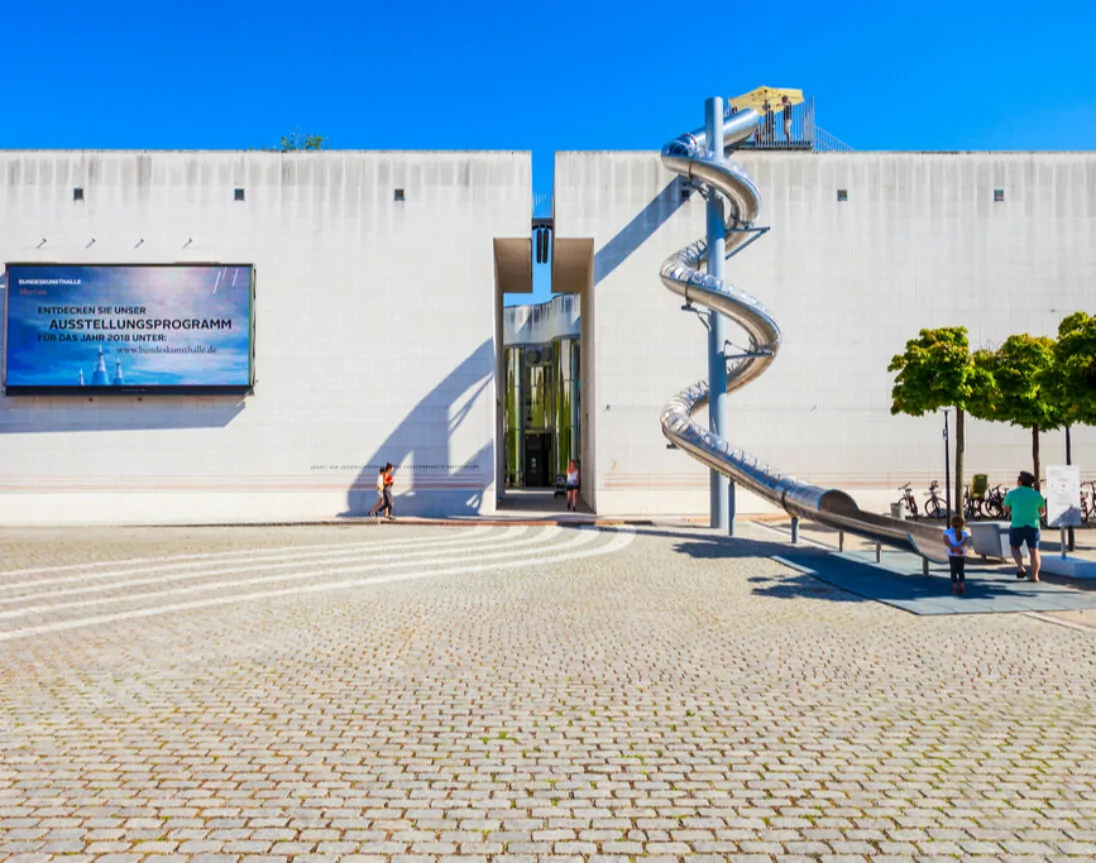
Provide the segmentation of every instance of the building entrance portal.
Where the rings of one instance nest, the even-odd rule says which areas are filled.
[[[504,357],[503,372],[506,387],[502,437],[505,443],[506,488],[550,488],[565,472],[569,461],[580,457],[580,344],[577,296],[563,295],[541,305],[506,307],[503,315]]]
[[[553,436],[549,433],[534,433],[525,436],[525,488],[541,488],[550,486],[554,484],[554,476],[551,471],[552,461],[552,440]]]

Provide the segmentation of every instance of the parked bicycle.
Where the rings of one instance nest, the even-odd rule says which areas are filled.
[[[995,520],[1000,520],[1004,518],[1004,508],[1003,503],[1005,495],[1008,491],[1007,487],[1003,489],[999,483],[986,493],[985,501],[983,507],[988,518]]]
[[[918,507],[917,502],[911,488],[911,483],[907,482],[904,486],[897,488],[902,495],[897,503],[905,505],[906,513],[909,517],[914,519],[918,517]]]
[[[1088,481],[1081,484],[1080,506],[1081,508],[1082,522],[1087,524],[1092,520],[1096,520],[1096,481]],[[1090,493],[1087,500],[1084,489],[1085,484],[1090,487]]]
[[[981,519],[985,517],[983,509],[983,498],[972,495],[970,487],[968,486],[964,488],[963,501],[963,512],[965,520],[969,522]]]
[[[939,481],[933,480],[930,484],[928,491],[930,496],[924,505],[924,512],[927,517],[942,519],[946,517],[947,513],[946,502],[938,495],[939,487]]]

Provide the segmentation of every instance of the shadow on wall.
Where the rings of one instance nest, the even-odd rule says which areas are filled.
[[[367,460],[348,492],[347,509],[341,517],[364,516],[377,501],[376,482],[378,471],[387,461],[395,465],[394,506],[396,515],[447,517],[478,514],[495,469],[495,443],[492,435],[471,458],[460,464],[452,464],[451,437],[467,418],[479,400],[488,397],[494,377],[495,362],[493,340],[486,340],[423,398]],[[410,467],[410,474],[401,476]]]
[[[609,275],[662,226],[689,199],[685,194],[690,188],[680,176],[676,176],[660,193],[604,246],[594,254],[594,286],[598,284]]]

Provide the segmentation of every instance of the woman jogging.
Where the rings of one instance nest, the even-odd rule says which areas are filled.
[[[951,528],[944,531],[944,541],[947,548],[948,559],[951,577],[952,594],[965,595],[965,563],[967,548],[971,535],[969,531],[964,530],[964,519],[957,515],[951,519]]]
[[[377,497],[377,501],[373,507],[369,511],[368,515],[376,520],[379,517],[380,511],[384,509],[386,505],[385,486],[385,479],[387,471],[391,468],[391,464],[386,464],[379,469],[376,483]]]
[[[395,466],[389,463],[386,466],[383,483],[383,498],[386,515],[387,520],[395,520],[392,493],[392,487],[394,484],[394,475]]]

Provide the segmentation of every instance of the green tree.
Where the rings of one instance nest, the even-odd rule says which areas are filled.
[[[921,329],[917,339],[907,341],[905,351],[892,357],[888,370],[897,374],[892,392],[892,415],[903,413],[916,417],[948,407],[956,409],[955,438],[955,489],[960,511],[962,498],[965,442],[964,415],[975,393],[993,384],[985,377],[987,372],[976,365],[970,352],[966,328],[962,327]]]
[[[291,135],[283,136],[277,149],[281,152],[308,151],[315,151],[327,149],[328,137],[309,134],[302,134],[298,128]]]
[[[1081,424],[1096,425],[1096,317],[1083,312],[1076,312],[1061,321],[1058,331],[1058,338],[1054,345],[1054,363],[1043,375],[1042,383],[1047,397],[1061,413],[1061,424],[1066,425]]]
[[[989,349],[979,349],[971,355],[977,371],[972,388],[972,394],[967,403],[967,410],[970,415],[978,419],[990,421],[999,421],[998,413],[1000,409],[1000,393],[994,375],[998,362],[997,350]]]
[[[1038,487],[1041,474],[1040,432],[1060,427],[1063,423],[1063,412],[1053,398],[1048,398],[1043,385],[1055,365],[1054,340],[1048,337],[1021,334],[1011,336],[995,351],[977,351],[974,356],[975,364],[992,379],[992,387],[977,387],[971,410],[972,415],[992,421],[1005,422],[1028,429],[1032,432],[1033,473]]]

